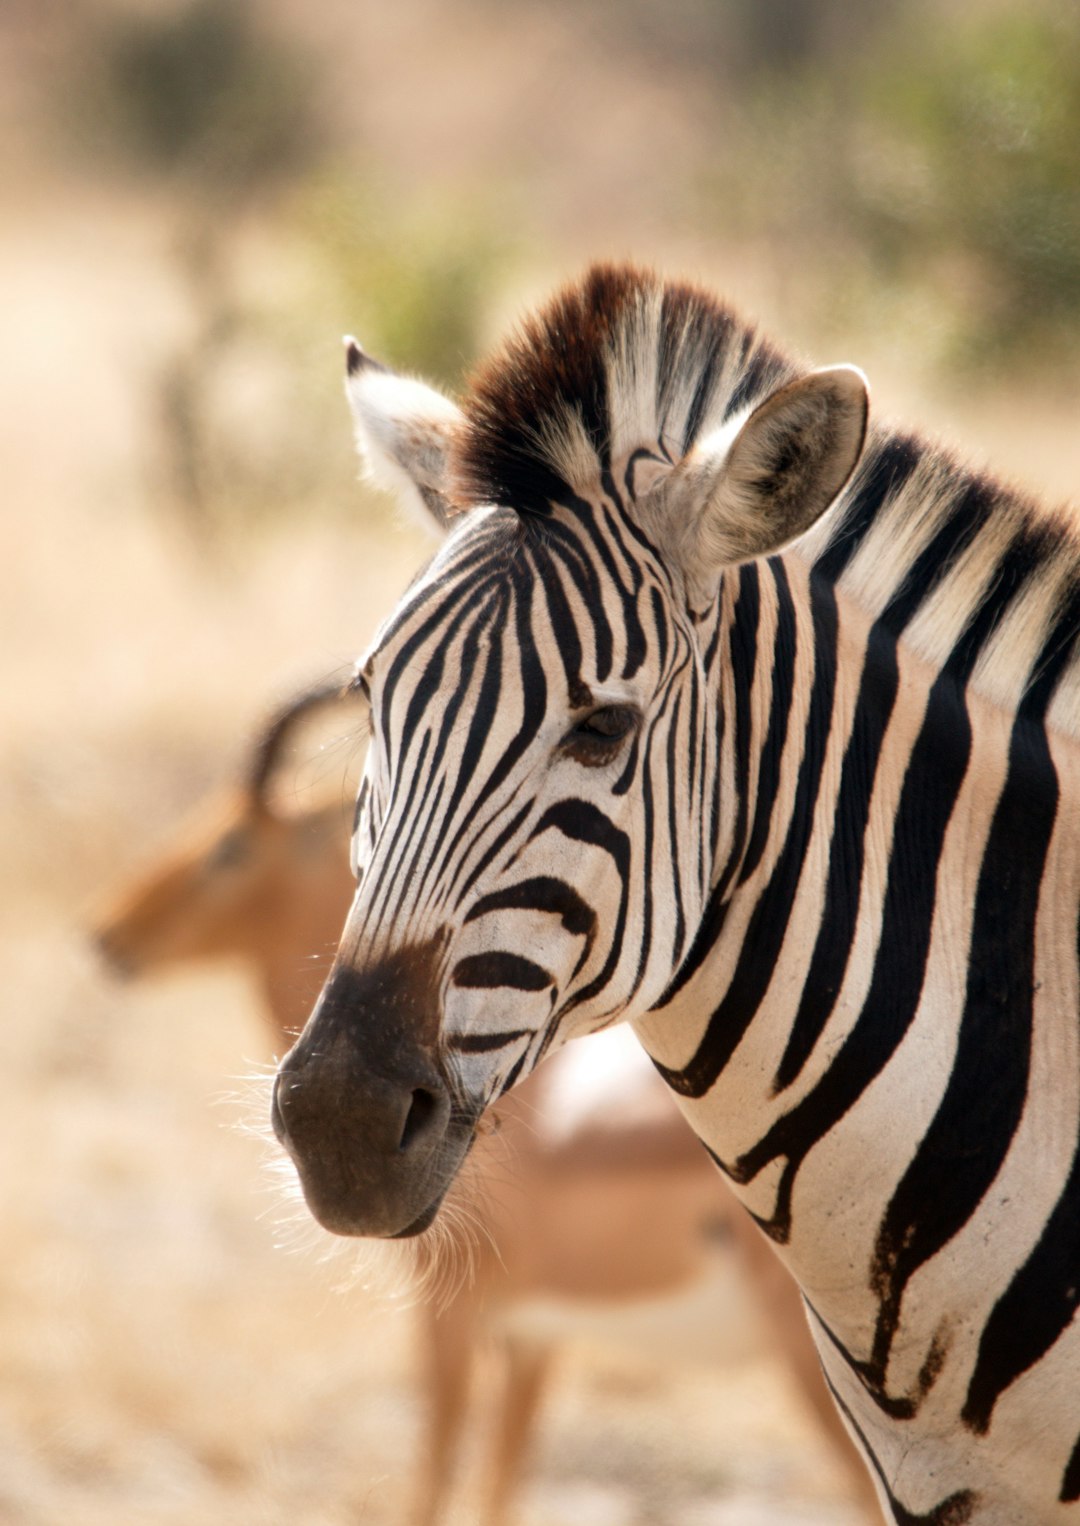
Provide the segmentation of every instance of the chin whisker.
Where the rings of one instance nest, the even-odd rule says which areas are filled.
[[[259,1142],[261,1184],[264,1203],[258,1216],[273,1223],[275,1249],[304,1257],[331,1278],[331,1289],[339,1294],[357,1290],[381,1303],[398,1309],[427,1304],[442,1312],[476,1282],[484,1260],[502,1264],[484,1204],[487,1182],[513,1170],[507,1140],[481,1139],[479,1156],[468,1159],[456,1178],[430,1229],[412,1239],[399,1241],[356,1239],[334,1235],[319,1227],[306,1205],[295,1169],[274,1135],[271,1123],[270,1093],[277,1066],[273,1063],[253,1062],[247,1072],[233,1078],[233,1088],[214,1099],[235,1115],[225,1126]],[[486,1135],[494,1133],[489,1124],[480,1130]]]

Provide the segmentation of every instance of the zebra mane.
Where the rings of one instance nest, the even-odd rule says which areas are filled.
[[[805,370],[706,291],[631,266],[597,265],[524,322],[471,380],[451,464],[451,495],[459,504],[494,503],[528,517],[546,515],[553,504],[596,493],[609,469],[638,449],[660,447],[676,463],[703,437]],[[1067,510],[1053,511],[991,476],[970,471],[945,449],[926,438],[875,425],[857,472],[835,508],[800,544],[821,575],[836,583],[873,619],[882,619],[929,661],[941,667],[967,643],[972,653],[965,680],[994,703],[1014,711],[1051,665],[1057,685],[1047,719],[1058,729],[1080,736],[1080,524]]]
[[[1043,699],[1051,728],[1080,736],[1080,524],[1068,507],[1052,509],[991,475],[972,470],[947,449],[920,436],[879,425],[872,428],[861,463],[835,509],[804,538],[800,546],[816,568],[875,620],[884,624],[935,667],[954,665],[970,687],[1000,708],[1014,713],[1051,674],[1056,687]]]
[[[639,448],[661,445],[676,462],[703,435],[798,373],[800,369],[727,306],[691,284],[662,282],[655,274],[630,266],[597,265],[520,326],[472,379],[463,405],[465,421],[452,462],[452,497],[463,503],[491,502],[528,515],[545,515],[554,503],[595,491],[613,462]]]

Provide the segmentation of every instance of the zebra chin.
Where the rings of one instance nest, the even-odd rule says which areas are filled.
[[[432,1188],[429,1182],[421,1190],[396,1184],[329,1181],[317,1171],[306,1169],[294,1159],[306,1205],[318,1223],[329,1232],[342,1237],[404,1240],[423,1234],[435,1221],[453,1177],[434,1189],[434,1195],[424,1204],[423,1199]]]

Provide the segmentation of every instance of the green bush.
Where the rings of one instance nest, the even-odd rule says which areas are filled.
[[[275,38],[257,18],[249,0],[194,0],[179,9],[129,15],[114,13],[97,24],[88,89],[96,97],[97,119],[114,156],[124,164],[158,178],[166,176],[204,197],[223,202],[277,187],[304,167],[318,150],[323,133],[315,109],[315,73],[310,63]]]
[[[315,250],[328,287],[326,296],[367,350],[396,368],[453,387],[473,362],[481,345],[483,323],[513,257],[513,246],[489,204],[458,193],[451,203],[428,197],[412,201],[406,210],[360,181],[329,173],[318,180],[296,209],[300,228]]]
[[[1073,339],[1080,316],[1080,10],[1064,6],[1057,10],[1027,9],[965,24],[934,39],[933,48],[892,58],[868,80],[862,103],[872,148],[855,183],[856,212],[883,261],[894,261],[907,279],[918,279],[919,265],[951,260],[964,321],[961,341],[974,356],[1059,342],[1063,324]]]

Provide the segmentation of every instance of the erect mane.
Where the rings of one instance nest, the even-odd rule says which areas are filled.
[[[798,372],[798,368],[728,307],[691,284],[662,282],[655,274],[629,265],[596,265],[578,282],[564,287],[542,310],[528,318],[471,380],[464,402],[465,425],[453,455],[453,497],[462,504],[493,503],[527,514],[546,514],[552,502],[589,494],[610,466],[636,449],[662,447],[677,462],[697,439]]]
[[[967,685],[1007,712],[1038,703],[1048,707],[1047,721],[1053,729],[1080,736],[1080,532],[1076,515],[1066,507],[1051,507],[984,472],[972,470],[947,449],[920,436],[875,425],[855,475],[833,511],[803,539],[802,550],[820,575],[837,584],[857,605],[937,667],[952,666]]]
[[[661,451],[676,463],[702,438],[804,370],[728,307],[692,284],[667,282],[633,265],[596,265],[523,323],[472,379],[463,404],[464,422],[452,449],[451,497],[462,506],[492,503],[529,517],[603,489],[605,474],[640,449]],[[831,514],[804,538],[802,551],[823,575],[934,664],[960,663],[971,686],[1005,709],[1017,709],[1053,676],[1055,690],[1047,721],[1056,729],[1080,736],[1080,526],[1069,511],[1051,510],[990,476],[972,472],[947,451],[921,437],[875,425],[859,468]]]

